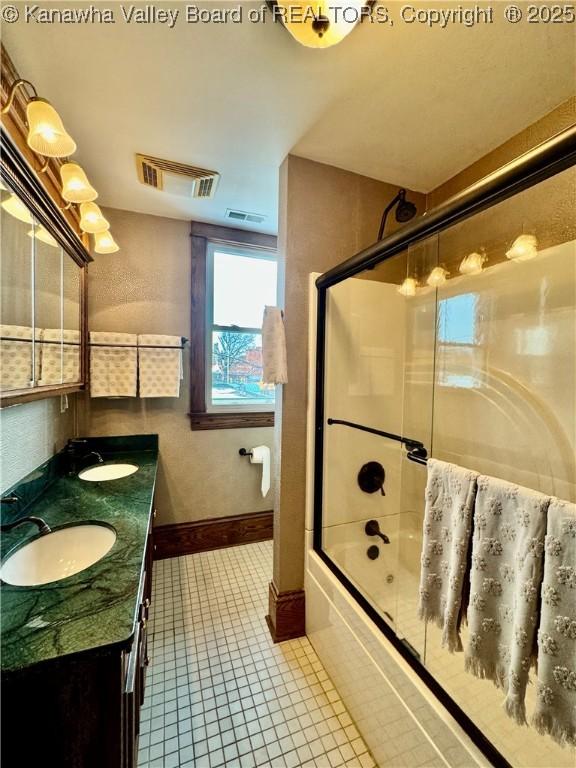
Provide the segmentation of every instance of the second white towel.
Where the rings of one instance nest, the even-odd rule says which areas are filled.
[[[137,338],[136,334],[105,332],[90,332],[90,383],[91,397],[135,397],[137,385]]]
[[[178,398],[180,394],[180,383],[182,376],[182,340],[180,336],[152,334],[140,334],[138,338],[139,386],[139,393],[142,398],[174,397]]]

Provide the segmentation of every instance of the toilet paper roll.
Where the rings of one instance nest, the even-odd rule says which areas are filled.
[[[266,496],[270,488],[270,449],[264,445],[261,445],[251,448],[250,463],[255,464],[263,465],[262,466],[261,492],[263,497]]]

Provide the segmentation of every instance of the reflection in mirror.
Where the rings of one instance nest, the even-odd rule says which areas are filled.
[[[32,371],[34,354],[33,333],[32,285],[33,267],[32,259],[33,241],[27,234],[34,228],[33,216],[14,194],[3,188],[1,194],[0,222],[1,226],[0,269],[1,296],[0,317],[0,388],[2,392],[28,388],[34,385]]]
[[[75,383],[81,380],[80,352],[81,334],[81,267],[64,253],[63,258],[63,284],[62,288],[63,300],[62,316],[63,320],[63,326],[62,340],[63,344],[62,369],[62,383]]]
[[[58,384],[62,383],[61,294],[62,250],[57,243],[52,244],[45,239],[40,239],[35,232],[36,237],[35,258],[35,283],[34,287],[35,307],[36,339],[41,339],[41,343],[36,345],[40,364],[40,373],[38,384],[42,386]]]

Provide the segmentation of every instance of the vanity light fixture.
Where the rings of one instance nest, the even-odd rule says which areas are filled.
[[[27,232],[29,237],[34,238],[52,247],[58,247],[58,243],[55,239],[43,226],[37,225],[36,228],[33,228]]]
[[[74,203],[78,204],[86,202],[92,202],[98,197],[98,193],[90,183],[83,169],[77,163],[67,162],[61,166],[60,172],[62,183],[62,195],[63,199],[70,203]]]
[[[6,114],[11,108],[16,91],[20,87],[27,85],[35,95],[29,99],[26,108],[26,112],[28,128],[27,144],[34,152],[47,157],[66,157],[73,154],[76,150],[76,144],[66,130],[58,113],[48,101],[39,97],[33,84],[24,79],[18,79],[12,84],[7,102],[2,110],[2,114]]]
[[[446,278],[448,271],[440,266],[436,266],[430,273],[427,279],[427,284],[432,287],[438,287],[442,285],[446,282]]]
[[[403,282],[397,289],[398,293],[406,297],[412,297],[416,295],[417,283],[416,279],[411,277],[406,277]]]
[[[109,230],[107,230],[94,234],[94,252],[101,254],[110,254],[119,251],[119,247],[114,240]]]
[[[98,205],[93,202],[85,202],[80,204],[80,228],[85,232],[93,234],[101,233],[109,229],[109,223],[104,217]]]
[[[511,247],[506,253],[506,257],[511,260],[526,261],[536,256],[538,252],[537,248],[538,244],[537,238],[533,235],[529,234],[522,234],[515,239]]]
[[[326,0],[303,2],[295,2],[291,0],[267,0],[267,4],[272,13],[274,21],[280,21],[295,40],[306,47],[317,48],[328,48],[342,41],[366,15],[370,15],[370,10],[375,0]]]
[[[483,269],[483,265],[487,258],[485,254],[480,252],[473,252],[462,259],[459,268],[460,273],[466,275],[475,275],[481,273]]]
[[[32,215],[28,209],[14,193],[11,193],[10,196],[1,203],[2,208],[13,217],[25,223],[33,225],[33,220]]]

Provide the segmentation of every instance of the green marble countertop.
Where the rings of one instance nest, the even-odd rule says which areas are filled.
[[[85,570],[65,579],[36,587],[23,587],[0,583],[1,612],[1,667],[3,672],[13,672],[49,660],[85,651],[129,644],[134,632],[137,619],[137,600],[142,571],[155,482],[158,456],[157,450],[114,449],[110,454],[101,442],[97,447],[106,461],[135,463],[140,469],[131,476],[111,481],[94,483],[67,476],[58,477],[23,514],[40,516],[52,529],[73,523],[102,522],[113,526],[117,534],[116,542],[105,557]],[[2,562],[9,551],[39,534],[34,525],[24,525],[2,536],[1,548]]]

